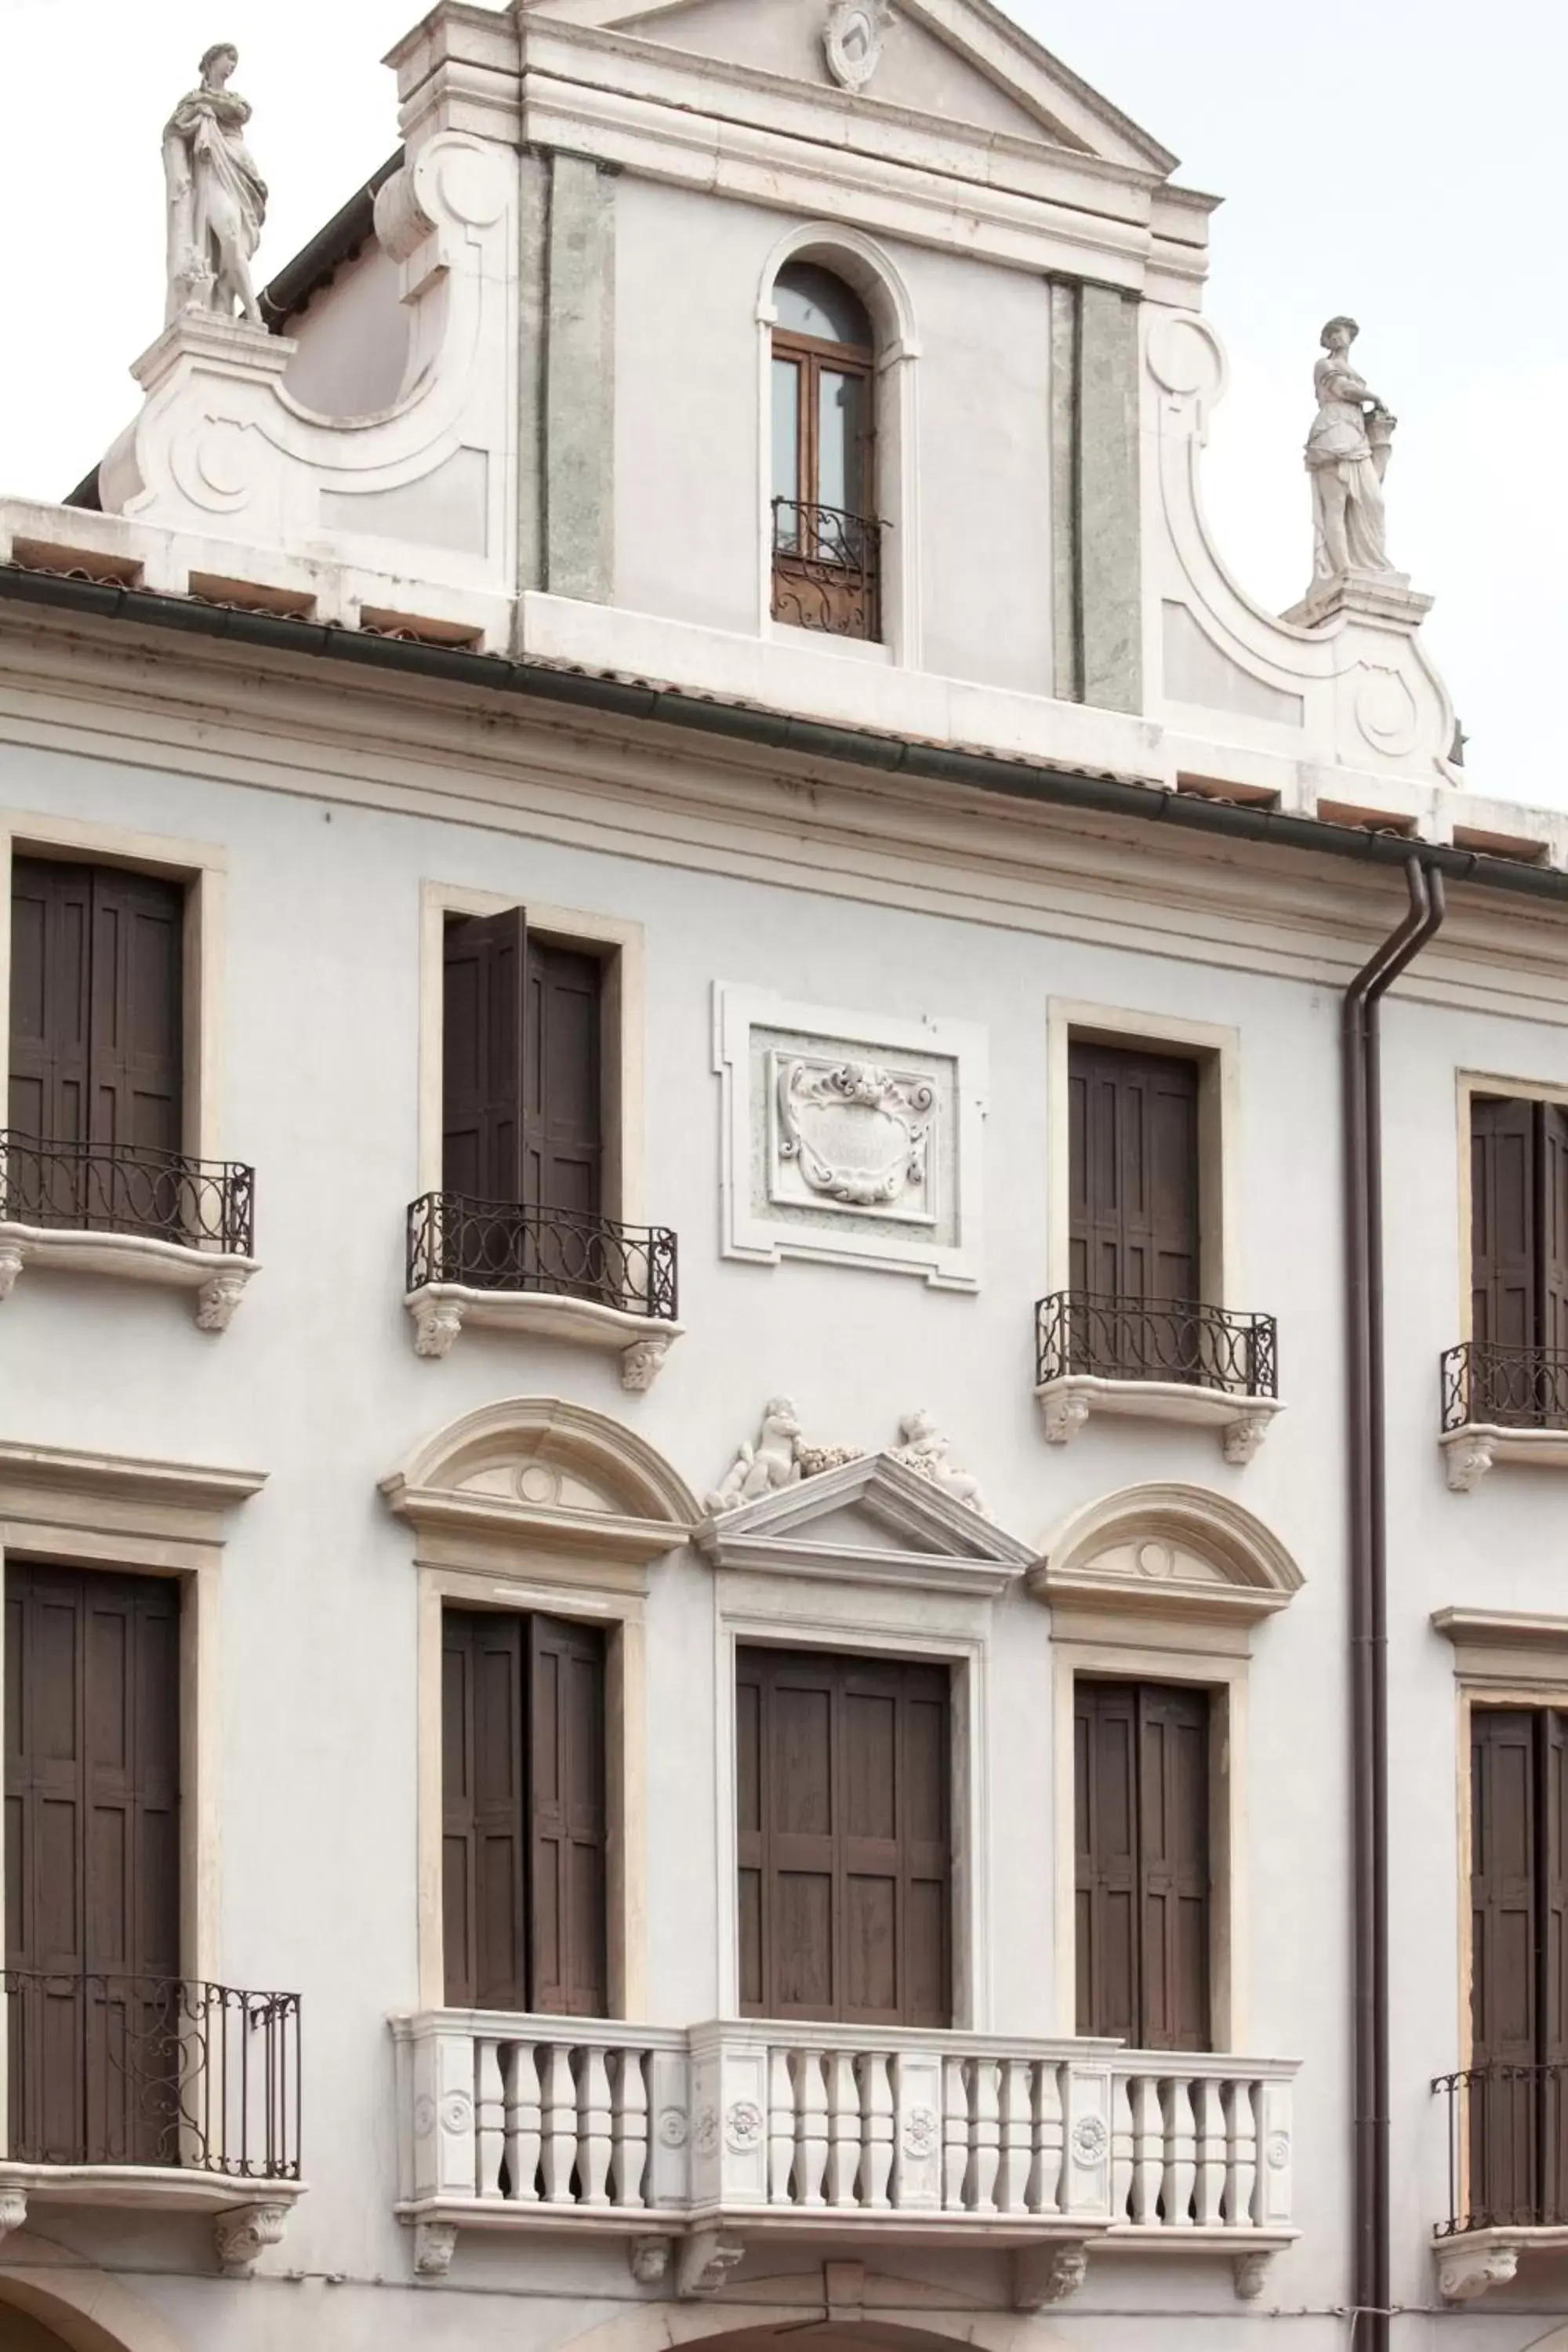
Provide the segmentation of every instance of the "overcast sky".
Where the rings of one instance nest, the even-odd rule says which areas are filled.
[[[1568,10],[1553,0],[1013,0],[1014,14],[1066,62],[1181,156],[1184,183],[1222,195],[1206,307],[1229,348],[1233,385],[1213,424],[1205,496],[1219,548],[1243,585],[1276,610],[1300,595],[1310,569],[1309,493],[1301,466],[1319,326],[1342,309],[1361,320],[1361,371],[1401,418],[1387,484],[1391,555],[1437,604],[1425,632],[1468,730],[1470,784],[1498,797],[1568,804],[1568,769],[1550,729],[1550,691],[1568,656],[1568,312],[1563,300],[1559,111],[1568,75]],[[159,331],[163,301],[162,126],[210,41],[231,37],[242,51],[237,84],[255,107],[250,142],[273,194],[258,270],[274,273],[396,143],[394,86],[378,58],[421,14],[417,0],[0,0],[0,53],[10,102],[0,155],[0,210],[8,222],[5,363],[0,373],[0,490],[60,498],[96,460],[134,408],[125,369]]]

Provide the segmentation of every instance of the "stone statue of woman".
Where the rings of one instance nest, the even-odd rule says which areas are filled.
[[[1321,338],[1324,354],[1316,363],[1313,376],[1318,409],[1306,446],[1305,462],[1311,479],[1314,506],[1314,585],[1353,572],[1389,572],[1392,569],[1385,546],[1385,509],[1382,485],[1396,420],[1350,363],[1350,346],[1360,331],[1354,320],[1338,316],[1324,326]]]
[[[188,310],[208,310],[231,318],[237,302],[244,319],[259,327],[263,324],[248,270],[265,215],[267,189],[243,139],[251,106],[227,86],[239,59],[234,45],[223,42],[209,48],[200,62],[201,85],[179,101],[163,136],[168,212],[168,320]]]

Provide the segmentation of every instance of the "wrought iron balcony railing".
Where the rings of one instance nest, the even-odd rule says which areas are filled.
[[[1445,1434],[1471,1424],[1568,1430],[1568,1353],[1536,1348],[1515,1348],[1471,1341],[1448,1349],[1442,1357],[1442,1428]]]
[[[672,1230],[647,1228],[564,1211],[475,1200],[452,1192],[431,1192],[409,1204],[407,1231],[407,1286],[412,1292],[432,1284],[453,1284],[483,1290],[564,1296],[658,1320],[674,1320],[677,1311],[677,1242]]]
[[[772,503],[773,531],[773,618],[799,627],[873,641],[879,635],[880,522],[816,503],[776,497]]]
[[[1037,1381],[1040,1384],[1075,1375],[1108,1380],[1171,1382],[1270,1400],[1278,1395],[1278,1349],[1276,1318],[1263,1315],[1245,1315],[1191,1302],[1152,1301],[1106,1294],[1066,1291],[1045,1297],[1037,1304]]]
[[[1497,2063],[1458,2071],[1436,2078],[1431,2087],[1446,2102],[1448,2173],[1448,2215],[1434,2230],[1438,2239],[1494,2228],[1568,2228],[1568,2063],[1540,2064]]]
[[[0,1129],[0,1222],[48,1230],[135,1235],[245,1256],[253,1254],[254,1169],[237,1162],[210,1162],[152,1150],[53,1140]]]
[[[7,2159],[37,2166],[137,2167],[201,2172],[228,2179],[286,2181],[300,2179],[300,2000],[297,1994],[248,1991],[207,1982],[87,1973],[8,1970],[4,1973],[7,2021]]]

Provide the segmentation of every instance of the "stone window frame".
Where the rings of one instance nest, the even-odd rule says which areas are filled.
[[[416,1581],[416,1793],[417,2007],[439,2011],[447,2005],[442,1902],[443,1608],[449,1604],[520,1613],[534,1611],[601,1627],[605,1635],[606,1919],[608,2006],[614,2019],[645,2018],[647,2000],[647,1819],[646,1605],[652,1561],[680,1548],[701,1514],[679,1476],[645,1440],[602,1414],[557,1397],[507,1398],[463,1414],[418,1444],[380,1486],[392,1510],[410,1525]],[[592,1476],[613,1465],[637,1488],[642,1515],[542,1506],[469,1493],[444,1483],[447,1468],[478,1447],[505,1448],[547,1443],[554,1464]]]
[[[933,1592],[813,1580],[810,1616],[802,1617],[799,1586],[787,1573],[719,1570],[714,1574],[714,1667],[717,1968],[718,2015],[739,2016],[740,1926],[737,1879],[737,1651],[747,1645],[949,1664],[953,1669],[951,1690],[952,2030],[983,2033],[992,2027],[990,1839],[991,1800],[988,1752],[990,1600]]]
[[[1446,1607],[1432,1612],[1431,1625],[1452,1644],[1456,1709],[1457,1996],[1457,2068],[1470,2064],[1472,2049],[1471,1988],[1473,1959],[1469,1888],[1472,1858],[1471,1717],[1478,1706],[1568,1710],[1568,1615]]]
[[[9,990],[13,859],[32,856],[143,870],[185,887],[183,965],[184,1018],[182,1150],[189,1156],[210,1160],[223,1158],[220,1100],[223,1063],[222,1003],[227,855],[221,845],[189,838],[147,834],[104,823],[54,814],[6,812],[0,818],[0,984],[5,998],[5,1019],[0,1023],[0,1104],[6,1098],[10,1040]]]
[[[428,879],[421,884],[418,1022],[417,1195],[442,1190],[444,931],[447,915],[491,917],[521,908],[531,931],[567,947],[606,951],[601,1038],[606,1215],[629,1225],[645,1222],[646,1150],[645,1097],[645,933],[643,924],[626,918],[542,903],[524,890],[496,892]]]
[[[1078,1678],[1180,1684],[1210,1691],[1211,2040],[1216,2053],[1244,2051],[1249,2032],[1248,1687],[1253,1628],[1288,1605],[1305,1580],[1287,1551],[1263,1523],[1222,1494],[1199,1487],[1162,1482],[1122,1488],[1077,1511],[1058,1528],[1028,1577],[1029,1589],[1051,1608],[1053,1738],[1052,1821],[1058,2032],[1077,2034],[1075,1687]],[[1142,1546],[1167,1541],[1205,1555],[1222,1573],[1209,1584],[1164,1570],[1138,1576],[1106,1570],[1099,1562],[1121,1542]]]
[[[184,891],[183,936],[182,1154],[210,1163],[225,1159],[222,1118],[224,961],[227,861],[223,846],[189,838],[147,834],[97,821],[22,812],[0,812],[0,1125],[8,1096],[13,864],[20,856],[142,871],[181,885]],[[259,1268],[257,1259],[167,1240],[160,1236],[60,1228],[43,1230],[16,1223],[0,1229],[0,1302],[30,1265],[127,1277],[194,1291],[198,1322],[205,1330],[226,1330],[247,1283]]]
[[[818,220],[800,223],[774,243],[762,272],[755,312],[759,376],[758,421],[758,627],[761,636],[781,646],[797,646],[805,636],[812,652],[841,653],[911,669],[922,663],[919,446],[919,338],[909,289],[891,258],[871,236],[844,223]],[[798,629],[773,619],[772,417],[773,398],[772,339],[778,320],[773,290],[780,270],[796,261],[809,261],[842,278],[865,302],[875,331],[875,519],[891,526],[881,535],[880,636],[870,642]]]
[[[225,1513],[262,1487],[267,1474],[0,1441],[0,1580],[7,1553],[77,1569],[162,1577],[181,1587],[180,1676],[181,1875],[181,1970],[191,1980],[221,1979],[222,1720],[220,1619]]]
[[[1568,1085],[1485,1072],[1468,1066],[1456,1071],[1456,1088],[1458,1247],[1455,1263],[1458,1293],[1455,1331],[1460,1342],[1471,1339],[1472,1189],[1471,1184],[1471,1126],[1473,1099],[1479,1096],[1493,1096],[1519,1101],[1553,1103],[1568,1108]]]
[[[1241,1247],[1240,1093],[1240,1033],[1237,1027],[1081,999],[1051,996],[1047,1002],[1047,1290],[1070,1288],[1070,1126],[1068,1104],[1069,1048],[1074,1041],[1183,1055],[1199,1066],[1198,1133],[1202,1301],[1210,1307],[1247,1309],[1257,1303],[1242,1295]]]

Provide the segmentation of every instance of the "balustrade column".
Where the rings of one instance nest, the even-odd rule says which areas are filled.
[[[648,2147],[648,2099],[644,2075],[644,2053],[629,2048],[619,2053],[614,2078],[612,2119],[614,2203],[620,2208],[644,2206],[643,2179]]]
[[[860,2189],[862,2204],[875,2210],[886,2210],[889,2203],[889,2189],[893,2161],[893,2102],[887,2057],[872,2052],[859,2058],[863,2137],[863,2150]]]
[[[600,2045],[587,2045],[579,2052],[577,2115],[579,2202],[590,2208],[608,2205],[607,2185],[612,2150],[611,2134],[610,2089],[605,2051]]]
[[[1205,2076],[1194,2084],[1194,2098],[1196,2116],[1196,2150],[1194,2192],[1196,2224],[1203,2228],[1217,2227],[1222,2220],[1226,2182],[1226,2134],[1221,2088],[1217,2082]]]
[[[1131,2124],[1131,2173],[1127,2207],[1131,2221],[1147,2225],[1158,2220],[1157,2201],[1164,2167],[1164,2137],[1158,2079],[1138,2074],[1128,2086]]]
[[[797,2200],[803,2207],[820,2208],[824,2202],[824,2183],[828,2159],[828,2104],[822,2056],[817,2052],[807,2050],[799,2053],[796,2099],[797,2135],[796,2179]]]
[[[1225,2084],[1227,2147],[1225,2221],[1233,2228],[1245,2228],[1252,2222],[1257,2168],[1257,2135],[1251,2083],[1238,2082]]]
[[[558,2043],[546,2044],[542,2077],[542,2166],[546,2202],[570,2203],[577,2139],[577,2101],[567,2046]]]
[[[504,2152],[504,2096],[499,2042],[488,2036],[479,2038],[475,2044],[477,2184],[481,2198],[500,2195],[501,2165]]]
[[[1194,2115],[1194,2085],[1186,2077],[1173,2077],[1163,2085],[1163,2127],[1165,2162],[1161,2194],[1164,2226],[1173,2228],[1191,2227],[1196,2168],[1196,2134]]]
[[[828,2152],[827,2191],[829,2204],[841,2208],[855,2206],[861,2150],[861,2121],[859,2095],[850,2054],[837,2050],[827,2056]]]

